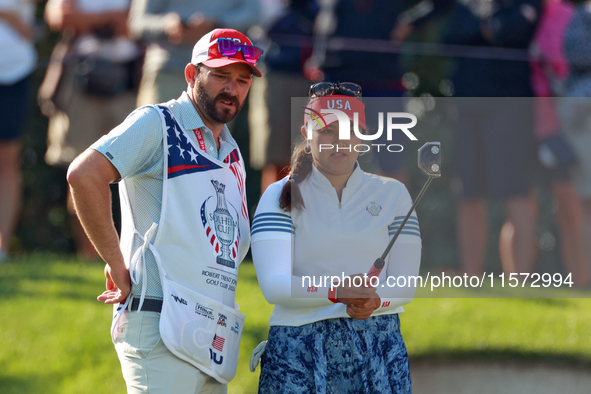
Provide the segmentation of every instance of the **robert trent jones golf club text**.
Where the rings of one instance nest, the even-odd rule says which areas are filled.
[[[307,288],[307,292],[312,293],[318,292],[319,288],[328,287],[334,289],[342,284],[351,287],[387,287],[410,288],[428,288],[432,291],[438,288],[482,288],[483,285],[492,287],[509,287],[513,288],[520,287],[538,288],[559,287],[573,287],[572,272],[564,276],[560,273],[540,273],[518,273],[504,274],[488,273],[484,272],[482,276],[456,275],[447,275],[444,271],[433,276],[429,271],[425,277],[419,275],[415,276],[388,276],[385,282],[381,283],[379,277],[364,275],[349,276],[344,274],[340,276],[302,276],[302,288]]]

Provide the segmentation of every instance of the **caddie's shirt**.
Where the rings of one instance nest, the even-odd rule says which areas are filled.
[[[129,115],[122,124],[100,139],[90,147],[104,155],[115,167],[125,180],[126,191],[130,201],[134,227],[142,234],[146,233],[153,223],[159,224],[162,208],[164,156],[162,122],[157,110],[149,106],[139,108]],[[226,157],[238,147],[225,124],[220,135],[220,147],[218,151],[212,132],[204,124],[188,95],[184,92],[180,97],[167,103],[174,115],[189,137],[196,146],[203,146],[208,154],[218,159]],[[146,253],[146,279],[140,270],[138,284],[133,284],[131,294],[135,297],[140,297],[142,280],[147,279],[146,297],[161,299],[163,295],[157,265],[152,253]],[[131,253],[142,246],[141,240],[135,238]],[[200,130],[203,138],[201,144],[193,130]],[[168,152],[177,153],[173,151],[178,147],[170,147]],[[199,218],[194,218],[198,224]]]

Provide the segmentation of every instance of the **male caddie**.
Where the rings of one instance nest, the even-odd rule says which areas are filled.
[[[216,29],[202,37],[194,47],[191,61],[184,70],[188,88],[179,98],[160,105],[142,107],[133,112],[124,122],[94,144],[76,159],[69,168],[68,177],[77,212],[86,231],[105,263],[106,290],[97,300],[116,305],[111,332],[129,393],[227,393],[227,383],[235,376],[238,359],[238,347],[244,319],[235,301],[235,293],[238,268],[248,249],[250,234],[246,203],[244,163],[238,147],[225,125],[237,115],[246,98],[253,76],[262,76],[255,66],[262,53],[245,35],[233,29]],[[119,241],[111,215],[109,184],[119,180],[122,209],[122,233]]]

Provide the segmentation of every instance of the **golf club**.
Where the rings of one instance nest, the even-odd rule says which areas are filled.
[[[418,151],[418,167],[428,175],[428,179],[420,191],[412,205],[389,244],[380,258],[377,259],[372,266],[367,275],[370,278],[379,276],[385,264],[385,260],[407,221],[421,199],[433,179],[441,176],[441,142],[427,142]]]

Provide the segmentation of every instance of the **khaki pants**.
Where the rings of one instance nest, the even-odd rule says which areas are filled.
[[[173,355],[165,346],[160,336],[159,329],[160,314],[156,312],[132,312],[126,311],[121,317],[117,327],[115,348],[119,357],[124,378],[127,386],[128,394],[138,394],[142,393],[159,394],[227,394],[227,385],[219,383],[213,378],[205,374],[190,364]]]
[[[48,147],[45,158],[49,165],[65,168],[80,154],[101,137],[123,122],[128,115],[135,109],[136,93],[131,91],[127,91],[120,95],[113,97],[104,97],[91,95],[78,91],[74,91],[71,103],[65,113],[60,111],[49,119],[48,136]]]

